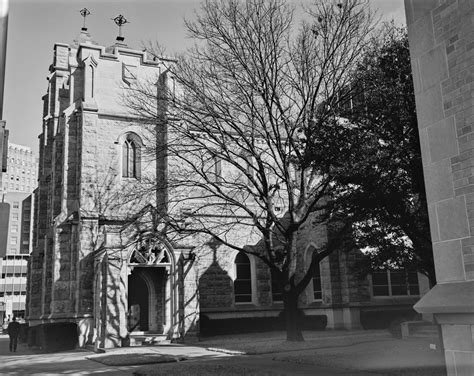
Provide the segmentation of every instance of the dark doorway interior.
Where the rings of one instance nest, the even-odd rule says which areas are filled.
[[[149,292],[148,287],[140,272],[140,268],[135,268],[129,277],[128,282],[128,308],[130,313],[132,306],[137,305],[139,306],[140,313],[139,326],[134,329],[134,331],[145,331],[149,330]]]

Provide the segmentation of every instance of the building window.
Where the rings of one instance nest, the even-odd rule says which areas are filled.
[[[235,259],[235,272],[234,289],[235,303],[252,303],[252,272],[251,263],[249,258],[244,252],[239,252]]]
[[[313,273],[312,283],[313,295],[313,299],[316,300],[322,300],[322,288],[321,277],[320,266],[319,264],[314,268]]]
[[[312,279],[308,286],[308,295],[310,298],[310,300],[317,301],[322,301],[322,289],[321,268],[320,263],[315,266],[314,270],[311,271],[312,275]],[[307,250],[306,257],[306,263],[308,267],[310,266],[314,249],[311,245]]]
[[[13,204],[13,208],[16,209],[14,208],[18,209],[19,207],[19,202],[18,201],[14,201]]]
[[[18,232],[19,226],[17,224],[13,224],[11,227],[11,232],[16,233]]]
[[[140,178],[140,147],[138,143],[130,136],[128,136],[123,143],[122,148],[122,176],[130,178]]]
[[[372,293],[374,297],[389,296],[406,296],[419,295],[419,291],[418,276],[416,271],[407,271],[403,268],[398,270],[384,270],[376,271],[371,274],[372,288]]]
[[[273,269],[271,269],[271,277],[272,297],[272,301],[275,302],[282,302],[283,300],[283,295],[281,286]]]
[[[212,158],[214,178],[213,181],[217,183],[221,182],[222,180],[222,162],[220,158],[215,156],[212,157]]]
[[[13,244],[17,244],[18,242],[18,238],[13,236],[10,238],[10,243]]]

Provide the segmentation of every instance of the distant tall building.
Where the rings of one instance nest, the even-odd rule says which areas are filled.
[[[1,269],[0,284],[0,306],[4,308],[0,310],[7,317],[12,315],[23,317],[25,308],[27,262],[31,251],[31,240],[33,204],[32,193],[36,186],[37,176],[37,160],[30,147],[8,143],[8,170],[3,174],[0,189],[2,196],[0,206],[0,265]]]
[[[14,144],[10,142],[8,144],[8,166],[6,172],[2,177],[2,193],[7,193],[18,192],[30,195],[37,186],[37,176],[38,162],[30,147]]]

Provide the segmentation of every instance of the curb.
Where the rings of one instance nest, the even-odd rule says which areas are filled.
[[[215,348],[209,347],[211,348],[206,348],[206,350],[214,352],[217,352],[232,355],[247,355],[246,353],[241,351],[231,350],[220,348]]]

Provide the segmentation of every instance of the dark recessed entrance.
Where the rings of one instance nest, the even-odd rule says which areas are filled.
[[[145,331],[149,330],[149,289],[142,275],[140,268],[135,268],[128,278],[128,302],[129,324],[129,331]]]

